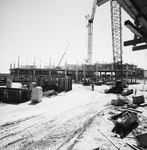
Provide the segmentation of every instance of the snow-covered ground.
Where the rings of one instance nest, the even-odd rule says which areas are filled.
[[[112,99],[116,99],[118,97],[114,94],[105,94],[104,90],[110,88],[104,85],[100,86],[95,86],[95,90],[92,92],[90,86],[83,86],[79,84],[73,84],[73,90],[66,93],[64,91],[56,96],[53,96],[49,98],[43,97],[42,102],[36,104],[32,104],[31,101],[16,105],[9,104],[5,104],[1,103],[0,106],[0,149],[5,150],[43,150],[41,149],[50,150],[92,150],[97,148],[106,149],[118,149],[99,131],[101,131],[110,139],[117,145],[117,147],[125,150],[130,148],[126,145],[126,141],[128,141],[135,144],[135,139],[134,141],[133,135],[128,135],[128,137],[121,139],[115,136],[112,132],[114,125],[108,118],[109,116],[109,112],[113,110],[113,106],[110,104]],[[130,85],[129,88],[137,89],[137,94],[143,94],[147,103],[147,92],[142,91],[143,84],[139,84],[135,85]],[[143,115],[147,117],[146,107],[142,108],[139,108],[143,111]],[[126,97],[131,100],[133,95]]]

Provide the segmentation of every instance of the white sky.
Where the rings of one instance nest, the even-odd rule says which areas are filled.
[[[28,60],[28,64],[32,65],[35,59],[38,67],[41,59],[42,66],[48,65],[51,57],[52,64],[57,65],[59,62],[69,42],[70,45],[62,61],[61,65],[64,65],[66,60],[68,64],[69,63],[79,63],[84,62],[87,57],[87,34],[85,16],[89,11],[88,7],[89,8],[92,4],[92,0],[0,0],[0,73],[5,73],[9,72],[10,62],[14,63],[15,61],[17,67],[18,55],[20,55],[20,62],[22,65],[26,65]],[[111,19],[110,12],[110,7],[109,2],[102,6],[97,8],[95,17],[94,21],[93,58],[93,63],[98,62],[113,62],[112,53]],[[131,46],[127,47],[123,47],[123,61],[128,63],[132,63],[147,70],[147,50],[133,52]],[[133,35],[124,25],[124,21],[130,19],[126,13],[122,12],[122,23],[123,41],[129,40],[133,39]]]

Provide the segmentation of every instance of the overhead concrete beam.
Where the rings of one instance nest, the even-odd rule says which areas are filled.
[[[129,7],[124,0],[117,0],[117,1],[121,6],[130,16],[131,17],[134,19],[135,19],[135,15]]]
[[[134,48],[132,49],[133,51],[144,50],[146,49],[147,51],[147,45],[143,45],[139,46],[132,47]]]
[[[97,0],[97,5],[100,6],[109,1],[110,0]]]
[[[139,29],[139,28],[136,27],[131,21],[127,20],[126,22],[125,20],[125,26],[129,28],[135,35],[139,37],[143,37],[143,35]]]
[[[147,42],[147,38],[140,38],[138,39],[126,41],[124,42],[124,46],[136,45],[142,43],[146,43]]]
[[[139,15],[138,18],[138,19],[142,24],[143,25],[147,28],[147,21],[143,16]]]

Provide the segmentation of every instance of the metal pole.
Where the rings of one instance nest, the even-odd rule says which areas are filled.
[[[107,137],[99,128],[98,129],[109,141],[119,150],[121,149]]]

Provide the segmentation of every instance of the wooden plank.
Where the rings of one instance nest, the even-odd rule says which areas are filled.
[[[132,145],[126,142],[126,144],[134,150],[139,150],[139,149]]]
[[[147,105],[147,102],[145,103],[140,104],[141,107],[143,107]]]
[[[98,131],[100,131],[105,137],[106,138],[119,150],[121,149],[109,138],[108,139],[108,135],[107,137],[98,127]]]
[[[127,46],[134,45],[142,43],[147,42],[147,38],[140,38],[138,39],[126,41],[124,42],[124,46]]]
[[[133,146],[139,149],[140,150],[144,150],[144,149],[133,144]]]

